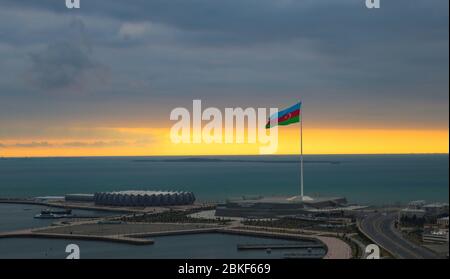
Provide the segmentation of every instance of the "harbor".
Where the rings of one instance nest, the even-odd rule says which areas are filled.
[[[207,223],[149,223],[121,221],[121,218],[117,216],[110,216],[98,217],[94,218],[77,219],[55,222],[45,227],[5,232],[0,233],[0,239],[4,240],[9,239],[53,239],[117,243],[128,244],[133,246],[150,245],[154,245],[157,241],[158,237],[171,237],[191,235],[226,235],[242,237],[249,237],[258,239],[271,240],[276,244],[280,241],[305,241],[313,248],[323,251],[319,257],[333,257],[333,254],[329,253],[330,249],[320,239],[316,239],[308,235],[292,234],[272,231],[261,231],[256,228],[246,227],[232,222],[227,224]],[[344,253],[335,253],[334,257],[351,257],[351,250],[348,246],[347,249],[343,249]],[[285,250],[305,250],[301,245],[295,248],[287,246]],[[243,243],[237,243],[235,247],[236,251],[242,251],[237,246]],[[65,211],[56,209],[52,212],[63,213]],[[24,212],[30,215],[33,213],[28,210]],[[310,245],[311,241],[315,241],[315,245]],[[44,209],[49,213],[53,210]],[[279,256],[284,258],[284,254]]]
[[[120,186],[111,192],[106,190],[63,193],[59,191],[53,195],[49,192],[43,192],[33,197],[9,196],[0,198],[0,233],[1,245],[17,239],[39,243],[49,240],[55,243],[70,241],[77,243],[90,243],[95,246],[108,245],[125,245],[131,247],[149,247],[144,249],[153,249],[161,239],[180,239],[195,238],[200,246],[203,235],[214,239],[234,239],[230,248],[218,244],[223,251],[233,251],[235,257],[244,257],[253,252],[259,257],[344,259],[365,257],[365,247],[375,240],[380,244],[382,258],[395,258],[399,256],[391,246],[392,242],[386,242],[369,226],[364,221],[374,214],[388,210],[396,215],[427,210],[437,210],[439,203],[423,204],[424,209],[406,208],[401,203],[384,205],[358,204],[341,195],[320,195],[313,193],[306,195],[291,195],[280,188],[276,195],[243,195],[236,197],[223,194],[219,200],[207,200],[182,187],[173,189],[168,187],[145,189],[138,187],[125,188]],[[320,164],[322,168],[345,168],[352,163],[341,159],[342,164]],[[212,162],[211,169],[227,167],[226,159],[221,159],[220,163]],[[402,236],[403,250],[407,250],[413,245],[418,246]],[[248,160],[238,164],[263,167],[269,163],[252,163]],[[440,217],[449,211],[443,207],[438,214],[430,212],[432,216]],[[307,161],[306,167],[314,174],[315,164]],[[173,166],[186,164],[184,161],[164,162]],[[146,161],[143,164],[158,168],[160,164]],[[200,196],[208,192],[208,188],[201,188]],[[294,167],[287,163],[283,163],[283,169]],[[257,187],[257,192],[264,193],[267,189]],[[224,186],[213,188],[220,192]],[[181,255],[172,250],[171,255]],[[319,189],[321,177],[313,178],[319,181]],[[275,157],[274,162],[283,161]],[[202,160],[197,164],[206,164]],[[394,222],[395,218],[391,218],[389,222]],[[280,164],[275,162],[272,167]],[[218,256],[222,253],[217,249]]]
[[[239,242],[234,245],[237,252],[255,251],[272,256],[275,251],[280,251],[277,256],[281,258],[312,258],[335,259],[364,258],[366,246],[379,237],[375,231],[363,221],[378,212],[389,210],[391,218],[389,222],[394,222],[395,216],[412,212],[413,208],[389,207],[373,207],[350,204],[342,197],[326,198],[312,197],[254,197],[235,199],[228,199],[225,203],[203,202],[196,201],[193,192],[163,191],[117,191],[91,194],[72,194],[59,197],[48,196],[25,199],[0,199],[0,207],[14,209],[16,217],[23,216],[22,222],[35,224],[31,229],[28,225],[0,228],[0,239],[54,239],[114,243],[118,243],[133,246],[156,246],[160,237],[186,237],[194,235],[233,236],[267,240],[263,242]],[[415,206],[414,212],[426,212],[427,216],[435,218],[448,214],[448,204],[440,203],[411,202],[409,206]],[[396,251],[403,251],[407,255],[414,255],[408,250],[414,245],[416,251],[426,251],[401,236],[395,236],[405,245],[395,251],[389,242],[379,241],[383,257],[389,258],[400,257]],[[424,257],[433,258],[443,256],[433,253],[423,252]]]
[[[318,244],[298,244],[295,243],[291,244],[239,244],[237,247],[238,250],[260,250],[285,249],[307,249],[318,248],[322,248],[325,246]]]

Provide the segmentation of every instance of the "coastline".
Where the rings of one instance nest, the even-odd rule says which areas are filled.
[[[198,234],[225,234],[288,240],[309,241],[314,241],[322,244],[325,250],[325,254],[323,258],[329,259],[338,258],[352,258],[352,252],[351,247],[345,242],[337,237],[316,235],[308,234],[286,230],[278,230],[248,226],[237,225],[233,223],[227,226],[222,225],[179,223],[125,223],[116,225],[101,224],[100,221],[105,220],[116,219],[117,217],[107,216],[105,217],[100,217],[90,220],[83,220],[64,225],[49,226],[32,229],[27,229],[0,233],[0,239],[15,238],[35,238],[100,241],[105,242],[120,243],[132,245],[151,245],[156,242],[150,237],[167,236]],[[28,204],[53,207],[64,207],[64,205],[56,205],[52,203],[34,201],[30,199],[0,199],[0,203],[7,204]],[[90,228],[98,226],[103,231],[108,231],[106,235],[91,233],[84,228]],[[114,212],[131,213],[135,214],[139,212],[142,213],[142,210],[127,211],[115,209]],[[95,207],[75,206],[80,209],[99,210]],[[173,226],[173,229],[167,230],[160,230],[158,229],[165,226]],[[73,234],[71,229],[81,228],[81,233],[77,231]],[[127,232],[133,225],[137,232]],[[193,228],[188,226],[197,226],[201,228]],[[62,233],[57,230],[66,230]],[[112,228],[110,232],[107,229]]]

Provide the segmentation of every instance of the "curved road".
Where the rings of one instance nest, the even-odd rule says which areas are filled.
[[[438,258],[438,256],[432,252],[405,239],[394,227],[394,222],[399,213],[393,212],[395,213],[375,213],[367,215],[360,221],[360,229],[373,241],[378,245],[382,247],[389,252],[396,258],[409,259],[427,259]]]

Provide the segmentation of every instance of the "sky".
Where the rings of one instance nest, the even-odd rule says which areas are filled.
[[[0,0],[0,157],[65,156],[178,155],[258,154],[258,144],[173,144],[168,136],[173,122],[169,118],[171,110],[177,107],[192,108],[193,99],[201,99],[204,107],[285,108],[302,99],[303,105],[304,153],[311,154],[429,153],[448,153],[449,139],[449,29],[448,0],[409,0],[381,1],[381,9],[366,9],[364,0],[177,0],[81,0],[81,9],[66,9],[64,0]],[[297,154],[299,150],[299,125],[280,128],[278,154]]]

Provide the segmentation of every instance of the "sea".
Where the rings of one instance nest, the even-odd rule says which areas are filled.
[[[68,256],[65,248],[70,244],[76,244],[80,250],[80,258],[85,259],[112,259],[116,258],[147,259],[157,258],[162,259],[189,259],[204,258],[211,259],[218,258],[225,259],[229,258],[246,259],[265,259],[282,258],[289,253],[301,253],[304,257],[321,258],[327,251],[323,248],[317,247],[309,251],[305,249],[290,249],[274,250],[269,253],[265,250],[238,250],[237,245],[242,244],[285,244],[289,243],[302,244],[307,244],[311,241],[275,239],[241,235],[235,235],[216,233],[205,233],[201,234],[194,234],[151,237],[155,244],[149,245],[132,245],[119,243],[83,240],[32,238],[0,238],[0,259],[63,259]],[[46,207],[38,205],[0,203],[0,234],[7,232],[25,229],[33,229],[50,226],[56,221],[49,219],[36,219],[32,217]],[[75,209],[71,213],[81,216],[110,216],[118,213]],[[70,219],[59,219],[55,222],[70,221]]]
[[[266,243],[275,244],[305,244],[309,243],[296,240],[273,239],[258,237],[212,233],[208,234],[195,234],[168,236],[160,236],[151,238],[155,241],[153,245],[133,245],[116,243],[76,240],[75,242],[80,250],[80,258],[85,259],[113,259],[117,258],[124,259],[128,258],[135,259],[214,259],[218,258],[223,259],[277,259],[285,257],[288,253],[301,253],[305,257],[322,258],[326,253],[325,248],[314,248],[310,251],[303,249],[290,249],[274,250],[269,253],[265,250],[238,250],[236,245],[243,244],[262,244]],[[9,259],[64,259],[68,255],[65,251],[66,246],[74,243],[74,240],[54,239],[33,239],[11,238],[9,239],[0,239],[0,259],[4,258]],[[3,251],[9,251],[5,254]]]
[[[193,191],[198,201],[211,201],[220,202],[232,198],[263,196],[289,196],[298,195],[300,190],[300,171],[299,156],[208,156],[204,157],[97,157],[75,158],[0,158],[0,198],[9,197],[61,196],[70,193],[93,193],[101,191],[136,190],[156,190]],[[425,200],[429,202],[449,202],[449,161],[448,154],[428,155],[304,155],[304,189],[306,195],[314,197],[346,197],[349,202],[370,205],[391,205],[404,204],[413,200]]]
[[[300,165],[298,156],[204,156],[198,157],[101,157],[79,158],[0,158],[0,198],[17,198],[51,196],[62,196],[69,193],[93,193],[101,191],[136,190],[156,190],[193,191],[198,201],[223,202],[230,198],[266,196],[291,196],[299,194]],[[326,155],[304,156],[304,187],[306,195],[327,197],[334,196],[345,197],[351,203],[381,206],[388,205],[401,205],[413,200],[425,200],[429,202],[449,202],[449,154],[433,155]],[[0,239],[0,258],[64,258],[68,255],[65,251],[66,245],[74,243],[79,245],[82,258],[284,258],[287,251],[237,251],[236,245],[250,243],[284,243],[289,241],[245,236],[214,234],[154,237],[155,245],[139,246],[108,242],[54,239],[18,238]],[[0,204],[0,233],[15,230],[48,226],[55,220],[34,219],[33,216],[46,207],[22,204]],[[74,214],[93,216],[113,213],[84,210],[75,210]],[[314,254],[323,255],[325,251],[319,248]],[[299,253],[306,251],[289,251]]]

